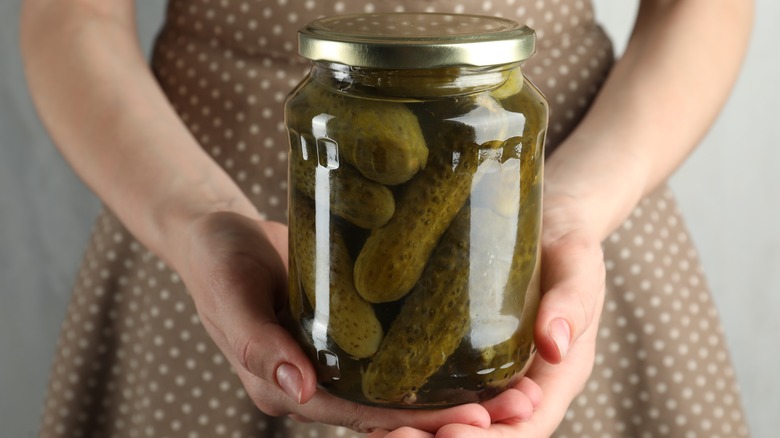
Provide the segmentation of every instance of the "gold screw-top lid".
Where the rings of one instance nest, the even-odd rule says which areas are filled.
[[[358,67],[404,69],[432,68],[457,65],[478,66],[488,66],[520,62],[530,57],[535,51],[535,31],[505,18],[471,15],[431,13],[378,13],[335,16],[314,20],[298,32],[299,52],[302,56],[315,61],[329,61]]]

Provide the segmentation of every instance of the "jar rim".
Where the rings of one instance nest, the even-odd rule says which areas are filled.
[[[477,66],[489,66],[520,62],[530,57],[535,51],[535,32],[530,28],[505,18],[463,14],[427,13],[374,13],[333,16],[316,19],[298,31],[298,50],[300,55],[314,61],[329,61],[358,67],[404,69],[417,69],[464,65]]]

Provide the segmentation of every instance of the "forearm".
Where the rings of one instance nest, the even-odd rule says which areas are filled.
[[[748,42],[752,20],[752,4],[750,0],[684,0],[672,1],[644,0],[641,5],[638,21],[624,56],[618,61],[585,119],[548,161],[546,182],[551,196],[570,196],[584,200],[588,206],[585,219],[595,235],[603,238],[621,223],[641,198],[653,190],[673,172],[690,153],[706,132],[722,107],[736,78]]]
[[[171,244],[186,221],[210,211],[230,210],[253,216],[257,213],[238,188],[198,145],[179,119],[154,80],[138,45],[133,22],[132,2],[126,1],[109,6],[89,6],[89,2],[35,1],[27,0],[22,17],[22,43],[26,70],[33,98],[43,120],[58,147],[79,175],[136,236],[153,251],[170,263],[176,246]]]

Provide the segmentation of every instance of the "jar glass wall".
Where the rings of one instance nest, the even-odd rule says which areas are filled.
[[[290,140],[290,306],[294,333],[314,362],[321,386],[336,395],[362,403],[398,407],[437,407],[482,400],[497,394],[522,375],[534,355],[533,326],[539,299],[539,246],[544,145],[548,110],[543,96],[522,73],[521,61],[487,66],[441,66],[411,69],[359,67],[331,61],[316,61],[309,76],[289,95],[284,112]]]

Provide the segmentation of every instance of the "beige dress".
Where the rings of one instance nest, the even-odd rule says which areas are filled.
[[[613,62],[611,43],[594,20],[591,3],[583,0],[387,0],[372,2],[352,0],[172,0],[154,52],[153,68],[166,94],[204,149],[233,177],[262,213],[275,220],[285,221],[287,140],[282,121],[283,98],[308,70],[308,64],[296,56],[296,29],[317,16],[355,12],[422,11],[492,14],[515,19],[538,30],[538,52],[526,65],[526,72],[548,97],[552,111],[548,148],[554,148],[583,116]],[[226,360],[207,336],[179,277],[132,237],[108,210],[100,215],[76,283],[54,362],[41,430],[43,437],[349,437],[358,435],[345,429],[267,417],[253,406]],[[607,271],[607,294],[594,371],[583,393],[574,401],[556,435],[562,437],[656,437],[738,437],[748,433],[720,324],[694,249],[671,194],[665,186],[643,200],[627,221],[604,242]]]

